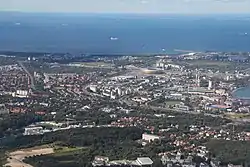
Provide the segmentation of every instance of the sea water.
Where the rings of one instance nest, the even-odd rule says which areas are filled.
[[[245,16],[225,15],[198,16],[172,15],[149,15],[145,14],[140,15],[126,14],[49,14],[15,13],[6,12],[0,14],[0,50],[11,51],[25,51],[48,52],[88,53],[97,54],[117,54],[168,53],[173,53],[175,49],[199,51],[250,51],[250,17],[246,15]]]

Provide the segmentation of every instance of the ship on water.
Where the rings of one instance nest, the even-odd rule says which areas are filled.
[[[110,37],[110,40],[115,41],[119,39],[116,37]]]

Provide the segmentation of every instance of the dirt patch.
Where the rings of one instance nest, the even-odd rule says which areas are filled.
[[[9,153],[8,158],[8,163],[4,166],[7,167],[7,166],[14,167],[34,167],[28,164],[23,162],[23,161],[26,157],[30,157],[38,155],[45,155],[54,153],[54,149],[52,148],[44,148],[34,149],[28,148],[30,149],[23,150],[19,150]]]

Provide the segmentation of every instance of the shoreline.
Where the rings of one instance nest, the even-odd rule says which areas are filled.
[[[250,85],[248,85],[244,87],[240,87],[235,89],[231,92],[232,97],[235,99],[248,100],[250,100],[250,94],[249,97],[241,96],[239,96],[235,95],[236,92],[243,89],[249,88],[250,90]]]
[[[48,51],[42,50],[44,51],[28,50],[13,50],[15,51],[7,50],[1,50],[0,48],[0,56],[12,56],[25,57],[30,56],[34,57],[54,55],[61,56],[69,55],[76,56],[85,56],[83,57],[96,56],[100,57],[103,56],[111,56],[109,57],[116,56],[167,56],[165,55],[171,56],[175,56],[192,53],[199,53],[197,54],[206,53],[214,53],[212,52],[221,53],[231,53],[232,51],[205,50],[201,50],[181,49],[172,49],[163,51],[151,52],[133,52],[135,53],[130,52],[126,52],[120,53],[122,52],[113,53],[115,52],[107,53],[100,53],[80,51],[71,52],[57,51]],[[250,53],[250,51],[237,51],[235,52]]]
[[[166,56],[164,55],[174,56],[179,55],[183,53],[189,53],[187,52],[175,52],[177,51],[155,52],[137,53],[138,52],[133,53],[127,52],[129,53],[94,53],[90,53],[82,51],[83,52],[61,52],[39,51],[16,51],[0,50],[0,56],[13,56],[24,57],[31,56],[35,57],[47,55],[58,55],[63,56],[68,54],[69,55],[76,56],[74,55],[83,56],[101,56],[111,56],[109,57],[116,56],[129,56],[127,55],[134,56]]]

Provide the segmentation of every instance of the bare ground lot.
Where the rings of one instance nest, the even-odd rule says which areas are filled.
[[[28,164],[23,162],[23,160],[27,157],[39,155],[45,155],[54,153],[54,149],[52,148],[31,148],[27,149],[19,150],[12,152],[11,151],[8,155],[8,160],[7,158],[8,163],[4,166],[7,167],[34,167]]]

